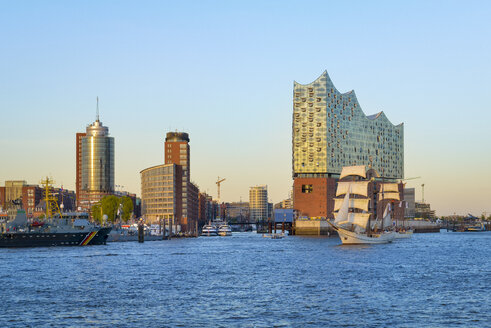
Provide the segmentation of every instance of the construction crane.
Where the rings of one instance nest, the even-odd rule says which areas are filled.
[[[422,191],[422,203],[424,204],[425,203],[424,198],[424,186],[426,185],[422,184],[421,183]]]
[[[220,205],[220,186],[222,182],[226,180],[225,178],[221,179],[220,178],[219,176],[216,182],[218,191],[217,197],[218,195],[218,202]]]
[[[403,181],[413,180],[415,179],[419,179],[422,177],[420,176],[416,177],[413,177],[409,178],[401,179],[401,183]]]
[[[412,177],[403,179],[401,179],[399,183],[403,183],[404,187],[406,185],[406,181],[411,180],[419,179],[422,177],[420,176],[416,177]]]

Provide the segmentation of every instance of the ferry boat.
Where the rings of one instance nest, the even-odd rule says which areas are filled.
[[[216,236],[218,235],[218,231],[216,227],[210,223],[207,225],[203,226],[201,235],[204,236]]]
[[[29,222],[24,210],[19,208],[10,210],[15,214],[13,219],[3,224],[0,230],[0,247],[29,247],[52,246],[75,246],[98,245],[105,244],[112,227],[100,227],[92,223],[88,219],[88,214],[76,212],[62,213],[59,209],[58,205],[51,191],[50,178],[43,181],[45,185],[46,219],[39,221]],[[15,205],[20,208],[20,203]]]
[[[477,222],[477,224],[473,226],[470,226],[465,229],[465,231],[474,232],[479,232],[486,231],[486,228],[483,222]]]
[[[368,211],[369,200],[368,195],[368,185],[369,181],[366,176],[366,169],[364,165],[358,166],[343,167],[335,196],[343,196],[345,197],[335,199],[335,218],[334,222],[328,221],[328,222],[338,234],[343,244],[379,244],[392,242],[395,237],[395,232],[391,231],[384,231],[384,221],[387,221],[387,215],[384,216],[379,232],[375,232],[370,221],[371,214]],[[383,192],[380,198],[387,199]],[[344,180],[342,178],[349,178]]]
[[[218,235],[223,236],[231,236],[232,234],[232,230],[230,226],[226,224],[222,225],[220,225],[218,229]]]

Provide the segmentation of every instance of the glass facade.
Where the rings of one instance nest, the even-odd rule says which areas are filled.
[[[249,198],[249,205],[250,217],[252,222],[256,222],[266,220],[268,219],[268,201],[267,186],[256,186],[250,187]]]
[[[177,218],[176,197],[175,193],[176,185],[176,166],[173,164],[165,164],[145,169],[141,173],[142,201],[142,214],[148,219],[153,222],[157,222],[161,218]]]
[[[395,126],[389,121],[383,112],[374,115],[366,116],[363,112],[359,104],[354,91],[340,93],[334,86],[327,73],[325,71],[318,79],[309,84],[304,85],[294,82],[293,99],[293,136],[292,140],[293,156],[292,160],[293,172],[293,177],[321,177],[340,174],[342,166],[359,165],[370,165],[383,177],[395,179],[404,177],[403,124]]]
[[[82,190],[91,193],[110,193],[114,191],[114,138],[108,136],[108,128],[103,126],[99,120],[87,127],[86,136],[82,137],[81,144],[81,156],[82,168],[81,172],[82,184]]]

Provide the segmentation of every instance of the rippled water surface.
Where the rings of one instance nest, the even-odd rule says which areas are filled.
[[[253,233],[238,233],[230,237],[206,237],[137,243],[112,243],[105,246],[16,249],[0,249],[0,326],[32,326],[177,327],[202,327],[207,326],[230,327],[352,327],[491,327],[491,233],[443,233],[437,234],[415,234],[412,239],[376,246],[341,246],[338,238],[287,237],[281,240],[272,240]]]

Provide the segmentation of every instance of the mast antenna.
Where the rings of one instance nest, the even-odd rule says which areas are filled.
[[[96,121],[99,121],[99,100],[97,95],[96,102],[97,102],[96,109]]]

